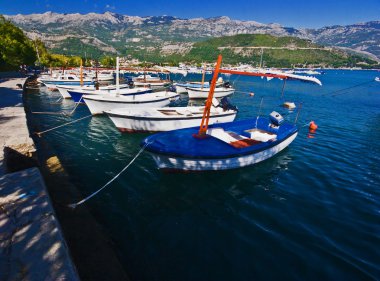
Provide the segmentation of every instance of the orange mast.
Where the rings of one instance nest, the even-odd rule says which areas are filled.
[[[257,76],[270,77],[284,79],[289,78],[285,75],[268,73],[252,72],[246,72],[231,70],[220,69],[221,64],[222,60],[222,55],[219,53],[212,80],[210,87],[210,89],[206,103],[202,119],[198,134],[194,135],[196,137],[201,138],[205,136],[207,131],[209,120],[210,115],[210,111],[216,83],[219,73],[225,73],[238,75],[253,76]]]
[[[198,134],[195,136],[200,137],[206,136],[205,135],[207,131],[210,113],[211,106],[217,79],[219,72],[222,60],[222,55],[219,55],[217,61],[212,80],[211,82],[209,94],[207,99],[200,127]]]

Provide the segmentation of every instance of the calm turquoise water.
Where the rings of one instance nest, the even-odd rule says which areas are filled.
[[[303,102],[299,118],[300,133],[295,141],[285,150],[273,158],[254,166],[230,171],[188,174],[164,174],[157,170],[153,161],[147,153],[143,153],[128,170],[104,191],[88,203],[95,217],[111,236],[122,263],[133,280],[375,280],[380,278],[380,82],[374,82],[343,91],[339,90],[372,81],[380,72],[370,71],[330,71],[318,77],[323,82],[323,87],[297,82],[286,82],[285,101]],[[107,117],[93,117],[48,133],[43,136],[52,146],[69,174],[72,181],[85,196],[99,188],[120,171],[139,151],[139,143],[147,134],[120,134]],[[279,107],[282,81],[230,76],[238,92],[231,99],[240,108],[238,119],[258,115],[260,100],[264,97],[261,112],[266,115],[274,109],[284,114],[288,120],[294,120],[298,112],[290,113]],[[70,100],[55,104],[59,94],[42,92],[26,95],[26,102],[33,111],[69,111],[74,105]],[[40,131],[90,114],[85,106],[79,106],[72,118],[55,115],[32,115],[35,130]],[[320,126],[312,139],[308,137],[308,127],[303,125],[313,120]],[[200,79],[199,75],[186,78]],[[253,98],[247,92],[255,92]]]

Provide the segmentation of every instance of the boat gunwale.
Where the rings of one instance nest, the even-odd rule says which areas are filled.
[[[125,115],[114,113],[110,113],[109,111],[105,111],[106,114],[111,117],[117,117],[126,119],[139,120],[166,121],[170,121],[175,120],[179,121],[184,120],[201,119],[202,117],[202,112],[200,112],[197,116],[181,115],[165,115],[167,116],[171,116],[167,118],[163,117],[156,116],[158,117],[150,116],[137,116]],[[230,112],[214,115],[210,115],[210,118],[214,118],[231,116],[237,114],[236,110],[235,112]]]

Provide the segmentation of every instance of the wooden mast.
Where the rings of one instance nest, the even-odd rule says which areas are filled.
[[[80,86],[83,86],[83,72],[82,57],[80,60]]]
[[[204,86],[205,72],[205,66],[203,66],[202,74],[201,89],[202,91]]]
[[[210,111],[215,88],[217,79],[218,77],[221,64],[222,60],[222,56],[221,53],[218,57],[216,65],[211,83],[210,88],[203,115],[199,131],[196,137],[203,137],[205,136],[207,131],[210,114]]]
[[[120,90],[119,75],[120,70],[119,67],[119,57],[116,57],[116,95],[118,96],[120,94]]]

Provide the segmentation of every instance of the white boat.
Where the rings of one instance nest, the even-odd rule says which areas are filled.
[[[170,80],[163,80],[158,76],[154,76],[143,74],[145,75],[139,75],[139,76],[132,79],[135,86],[138,87],[160,88],[166,87],[172,84]]]
[[[139,87],[145,87],[154,89],[167,87],[171,85],[171,81],[167,80],[162,80],[157,82],[151,81],[146,81],[148,82],[140,81],[134,81],[134,86]]]
[[[113,81],[114,79],[113,71],[101,71],[95,76],[97,76],[97,80],[100,81]]]
[[[208,88],[208,90],[210,86],[209,82],[204,82],[202,87],[202,83],[200,82],[187,82],[183,83],[175,83],[174,85],[176,89],[176,92],[180,94],[181,93],[186,93],[188,92],[187,88],[203,88],[201,87]]]
[[[204,81],[204,73],[206,72],[203,72],[202,81],[192,81],[180,83],[180,82],[175,83],[173,86],[175,86],[177,94],[178,93],[187,93],[189,88],[190,89],[194,88],[197,89],[204,88],[208,90],[209,90],[210,86],[210,83]],[[228,83],[226,84],[229,85],[229,82],[224,82],[222,77],[219,77],[216,83],[216,87],[220,87],[223,86],[224,83]]]
[[[151,93],[153,89],[145,88],[124,88],[120,89],[119,87],[119,89],[97,90],[82,90],[68,89],[67,91],[71,98],[74,102],[83,102],[82,97],[84,95],[121,95],[125,96],[132,95],[137,95]]]
[[[189,99],[207,99],[209,94],[210,88],[186,88],[188,92]],[[231,87],[219,87],[214,89],[214,97],[217,98],[221,98],[223,97],[232,95],[235,91],[235,89]]]
[[[133,81],[140,82],[138,81],[149,82],[157,82],[161,81],[161,78],[157,76],[152,76],[148,74],[143,74],[145,75],[140,75],[134,78],[133,77]]]
[[[380,77],[376,77],[375,80],[375,81],[380,82]]]
[[[76,85],[55,85],[62,97],[66,99],[71,98],[71,96],[68,92],[68,90],[79,90],[92,91],[96,91],[96,89],[95,85],[82,85],[84,86]],[[116,90],[116,85],[109,85],[105,86],[99,86],[99,90],[104,91]],[[120,87],[120,89],[129,88],[129,85],[127,84],[122,84],[118,87]]]
[[[202,119],[205,107],[203,106],[190,106],[188,107],[174,107],[152,108],[121,108],[105,111],[119,131],[124,132],[148,132],[167,131],[184,128],[193,127],[199,125]],[[236,107],[226,106],[220,106],[218,101],[215,98],[214,104],[211,108],[210,113],[209,124],[230,122],[235,119],[237,112]]]
[[[62,74],[57,77],[53,77],[47,78],[43,77],[38,80],[47,86],[50,87],[50,85],[55,85],[53,86],[60,85],[80,85],[81,83],[86,84],[93,84],[93,80],[89,78],[83,78],[81,82],[81,78],[77,76],[72,74]]]
[[[160,107],[167,106],[172,101],[178,99],[179,95],[177,93],[165,91],[149,93],[144,94],[130,95],[126,96],[120,95],[83,95],[83,99],[88,107],[92,115],[102,114],[106,111],[118,108],[139,107]]]

